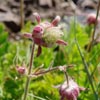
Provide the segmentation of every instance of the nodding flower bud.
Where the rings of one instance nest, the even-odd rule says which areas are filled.
[[[41,21],[41,18],[39,14],[36,12],[32,14],[35,16],[35,17],[38,23],[42,22]]]
[[[33,38],[41,38],[43,34],[43,30],[44,31],[42,26],[38,25],[34,27],[32,35]]]
[[[55,19],[50,23],[54,26],[57,26],[61,19],[60,16],[56,16]]]
[[[77,100],[77,98],[80,92],[79,88],[76,82],[75,82],[71,79],[70,78],[69,83],[68,85],[66,80],[60,87],[59,94],[60,92],[61,99],[59,100]]]
[[[92,13],[88,15],[87,18],[87,24],[91,25],[94,24],[95,24],[96,20],[96,14]],[[100,18],[98,16],[97,23],[99,23],[100,22]]]
[[[26,68],[23,66],[17,66],[16,68],[17,72],[21,75],[24,75],[26,72]]]

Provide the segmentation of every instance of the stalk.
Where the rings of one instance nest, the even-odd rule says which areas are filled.
[[[94,25],[94,29],[91,37],[91,40],[87,48],[88,53],[91,49],[94,41],[95,31],[96,33],[96,28],[98,23],[97,22],[99,14],[100,4],[100,0],[99,0],[97,10],[96,16],[96,20]]]
[[[21,19],[20,20],[21,28],[25,27],[24,26],[24,0],[21,0],[20,3],[20,13]]]
[[[32,71],[32,62],[34,62],[34,53],[35,47],[35,43],[33,43],[32,48],[30,61],[28,72],[28,76],[30,76]],[[31,79],[30,77],[27,77],[26,83],[25,87],[24,96],[23,100],[27,100],[27,97],[29,86]]]
[[[95,97],[95,100],[98,100],[98,96],[94,86],[92,78],[90,72],[89,72],[87,63],[81,50],[77,39],[76,33],[76,29],[75,25],[76,27],[75,19],[74,17],[74,29],[75,33],[74,34],[75,38],[75,42],[78,50],[83,63],[84,67],[85,70],[89,81],[91,87]]]

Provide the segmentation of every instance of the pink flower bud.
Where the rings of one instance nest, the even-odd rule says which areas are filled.
[[[87,18],[87,22],[89,25],[94,24],[95,24],[96,20],[96,14],[90,13],[92,14],[89,14]],[[100,21],[100,17],[98,17],[97,22],[98,24]]]
[[[17,66],[16,69],[19,74],[24,75],[26,72],[26,68],[22,66]]]
[[[38,25],[34,27],[32,35],[33,38],[41,38],[43,34],[43,30],[44,31],[42,26]]]
[[[60,87],[59,94],[60,92],[61,100],[77,100],[78,94],[79,96],[79,88],[76,82],[74,82],[71,78],[69,81],[69,84],[67,84],[67,81],[63,83]]]

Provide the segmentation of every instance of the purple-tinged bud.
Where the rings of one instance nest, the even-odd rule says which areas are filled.
[[[35,16],[35,17],[38,23],[38,25],[41,21],[40,15],[36,12],[32,14]]]
[[[56,16],[55,19],[50,23],[54,26],[57,26],[61,19],[60,16]]]
[[[87,18],[87,24],[92,25],[90,24],[95,24],[96,20],[96,14],[92,13],[88,15]],[[100,21],[100,17],[98,17],[97,22],[98,24]]]
[[[41,38],[43,34],[43,30],[44,31],[42,26],[38,25],[34,27],[32,35],[33,38]]]
[[[70,78],[69,83],[68,85],[66,80],[60,87],[59,94],[60,92],[61,100],[77,100],[77,98],[80,92],[79,88],[76,82],[75,82],[71,79]]]
[[[23,66],[17,66],[16,68],[17,72],[21,75],[24,75],[26,72],[26,68]]]

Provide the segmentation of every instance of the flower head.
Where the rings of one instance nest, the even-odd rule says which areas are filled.
[[[37,44],[39,48],[38,50],[38,54],[37,52],[38,56],[41,52],[40,53],[41,46],[46,47],[52,47],[56,44],[67,45],[67,43],[60,38],[63,36],[63,33],[59,27],[57,26],[60,20],[60,16],[56,16],[54,20],[50,23],[51,22],[41,22],[41,18],[38,13],[34,13],[33,15],[34,15],[38,23],[39,24],[35,26],[31,35],[27,34],[25,34],[23,35],[33,40],[35,44]]]
[[[87,18],[87,24],[91,25],[92,23],[94,25],[96,21],[96,14],[92,13],[88,15]],[[100,17],[98,17],[97,22],[98,24],[100,21]]]
[[[80,92],[78,84],[71,79],[70,78],[69,83],[68,85],[66,81],[60,86],[59,94],[60,92],[61,100],[77,100],[77,98]]]

